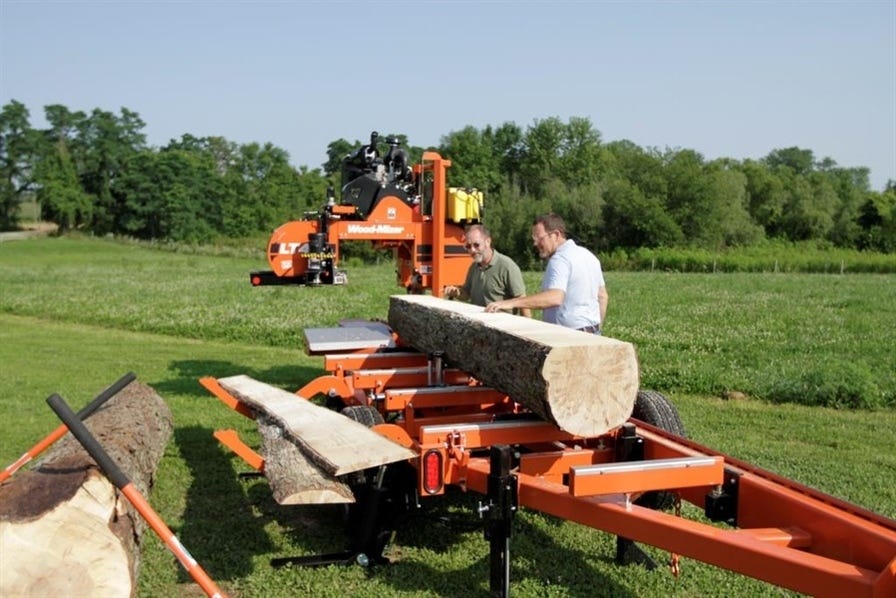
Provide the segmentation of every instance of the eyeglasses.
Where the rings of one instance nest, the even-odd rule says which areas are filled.
[[[554,230],[551,230],[553,231],[548,231],[541,235],[537,237],[533,236],[532,238],[533,242],[537,243],[539,242],[546,237],[558,231]]]
[[[481,245],[479,242],[474,242],[472,243],[466,243],[464,246],[466,250],[470,250],[472,248],[479,249]]]

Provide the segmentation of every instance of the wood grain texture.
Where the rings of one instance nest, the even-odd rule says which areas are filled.
[[[33,469],[20,471],[0,486],[0,596],[135,596],[140,552],[146,522],[101,472],[93,460],[70,433],[45,452]],[[85,422],[89,430],[144,496],[148,496],[155,473],[173,429],[171,413],[160,396],[149,386],[134,380]]]
[[[402,342],[424,352],[442,351],[448,363],[468,372],[484,384],[495,388],[567,432],[582,436],[596,436],[623,424],[632,413],[639,386],[639,369],[636,352],[631,343],[577,331],[531,319],[503,313],[486,313],[483,308],[462,302],[445,300],[426,295],[395,295],[390,298],[389,323]]]
[[[330,475],[338,476],[415,457],[415,453],[380,435],[361,424],[335,412],[317,405],[292,393],[263,383],[244,375],[218,379],[219,384],[236,398],[275,421],[308,458]]]

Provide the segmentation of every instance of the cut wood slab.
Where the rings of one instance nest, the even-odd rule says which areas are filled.
[[[66,434],[29,470],[20,471],[0,485],[0,596],[134,596],[145,522],[131,504],[100,471],[94,461],[71,434]],[[155,473],[173,429],[171,414],[161,397],[150,386],[134,381],[120,391],[84,423],[110,456],[144,496],[148,496]]]
[[[305,455],[329,474],[337,476],[416,457],[416,453],[380,435],[361,424],[331,410],[321,407],[293,393],[263,383],[244,375],[218,379],[218,383],[233,396],[258,411],[264,413],[279,424],[292,441],[296,443]]]
[[[284,436],[283,428],[264,414],[260,414],[256,419],[262,438],[261,452],[264,458],[264,473],[269,483],[273,496],[277,503],[282,505],[355,503],[354,494],[346,483],[327,473],[307,457],[296,444]]]
[[[485,313],[484,308],[467,303],[440,299],[429,295],[393,295],[390,300],[389,323],[403,343],[427,353],[442,351],[446,360],[453,366],[466,371],[484,384],[499,390],[564,431],[586,437],[595,436],[609,431],[625,422],[631,416],[639,386],[639,367],[634,346],[630,343],[504,313]]]

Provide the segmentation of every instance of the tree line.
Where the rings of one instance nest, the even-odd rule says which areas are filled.
[[[628,140],[605,142],[589,119],[547,117],[525,127],[510,122],[480,129],[471,126],[445,134],[434,149],[453,162],[448,174],[451,186],[478,188],[486,193],[484,218],[500,248],[527,267],[537,262],[526,233],[535,214],[552,211],[564,216],[574,237],[598,252],[661,247],[691,247],[709,249],[756,245],[766,240],[815,241],[835,247],[896,253],[896,180],[880,192],[870,189],[868,168],[841,168],[830,158],[817,159],[812,150],[795,147],[776,149],[760,160],[706,159],[693,149],[643,148]],[[255,237],[323,205],[328,187],[338,188],[342,158],[362,145],[362,141],[335,140],[326,147],[327,160],[318,168],[291,166],[287,152],[269,143],[238,144],[221,137],[196,137],[187,133],[161,147],[150,147],[143,132],[145,124],[138,114],[123,107],[117,114],[97,108],[88,113],[57,105],[44,106],[45,129],[31,127],[28,107],[13,99],[0,111],[0,230],[16,229],[22,202],[37,200],[43,219],[57,224],[59,229],[193,243]],[[406,135],[396,134],[413,161],[419,160],[424,148],[409,144]]]

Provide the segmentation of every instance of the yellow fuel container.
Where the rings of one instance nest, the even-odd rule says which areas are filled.
[[[459,224],[472,224],[481,222],[481,214],[484,197],[483,192],[469,188],[464,188],[450,187],[448,190],[447,217],[449,221]]]

